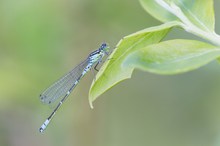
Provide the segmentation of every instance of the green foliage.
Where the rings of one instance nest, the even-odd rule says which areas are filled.
[[[128,56],[122,65],[125,66],[129,66],[133,68],[139,68],[143,70],[159,74],[173,74],[180,73],[192,70],[206,64],[216,58],[220,55],[220,49],[216,48],[217,47],[202,42],[191,40],[171,40],[169,41],[165,41],[157,44],[146,46],[146,47],[136,51]]]
[[[179,21],[183,23],[187,22],[180,17],[181,13],[179,10],[183,11],[181,12],[187,17],[184,19],[189,19],[192,23],[201,29],[212,31],[214,30],[214,22],[215,24],[214,16],[213,1],[211,0],[140,0],[141,3],[145,10],[157,19],[163,22],[175,21]]]
[[[92,108],[92,102],[99,96],[114,85],[123,80],[131,77],[132,71],[136,68],[146,71],[161,74],[174,74],[186,72],[200,67],[214,60],[220,56],[220,36],[214,32],[214,25],[215,25],[213,4],[212,0],[170,0],[140,0],[141,3],[145,10],[157,19],[165,23],[159,26],[148,28],[125,37],[119,42],[116,48],[102,67],[100,71],[98,72],[96,81],[91,85],[89,96],[89,100]],[[190,40],[172,40],[161,42],[162,38],[166,36],[170,29],[175,27],[181,27],[186,31],[204,39],[205,39],[214,45],[198,41]]]
[[[133,70],[129,65],[123,66],[124,61],[129,55],[138,50],[140,50],[146,46],[156,43],[157,43],[167,34],[171,27],[178,25],[178,23],[173,22],[171,23],[167,23],[157,27],[148,28],[125,37],[119,42],[113,53],[109,56],[109,60],[107,60],[98,73],[95,82],[92,84],[90,92],[90,99],[89,97],[90,103],[91,103],[100,95],[109,88],[121,81],[130,77]]]

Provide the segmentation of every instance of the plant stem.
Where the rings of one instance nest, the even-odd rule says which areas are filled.
[[[206,30],[201,29],[195,25],[189,20],[178,6],[174,3],[170,3],[170,5],[163,0],[155,0],[158,4],[177,17],[183,23],[180,26],[186,30],[186,31],[198,36],[202,38],[207,40],[215,45],[220,46],[220,36],[218,35],[213,31],[213,32],[208,30],[207,28],[203,28]]]
[[[204,31],[195,26],[188,26],[184,24],[182,24],[182,26],[186,31],[202,38],[209,41],[210,42],[217,46],[220,46],[220,36],[218,35],[214,32],[210,32]]]

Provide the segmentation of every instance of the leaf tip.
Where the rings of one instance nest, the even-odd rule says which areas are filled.
[[[94,98],[95,97],[91,95],[91,90],[90,88],[89,97],[89,104],[91,109],[95,108],[94,107],[93,104]]]
[[[91,109],[94,109],[93,102],[92,100],[89,100],[89,104]]]

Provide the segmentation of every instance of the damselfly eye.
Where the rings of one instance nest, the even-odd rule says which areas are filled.
[[[105,43],[104,42],[101,46],[102,49],[106,47],[108,45]]]

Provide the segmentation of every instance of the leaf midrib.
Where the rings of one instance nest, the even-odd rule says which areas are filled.
[[[145,36],[140,39],[138,39],[140,40],[136,42],[131,46],[123,53],[120,55],[119,56],[116,60],[113,60],[115,61],[110,64],[109,65],[109,69],[119,60],[125,56],[125,54],[126,54],[131,50],[135,47],[133,46],[135,46],[142,41],[152,33],[150,33],[148,32]],[[118,46],[121,44],[116,45]]]
[[[210,32],[210,30],[203,22],[199,20],[197,16],[195,15],[194,14],[191,10],[188,9],[182,1],[178,0],[179,2],[183,7],[187,12],[188,10],[188,12],[194,19],[196,21],[207,31]]]

